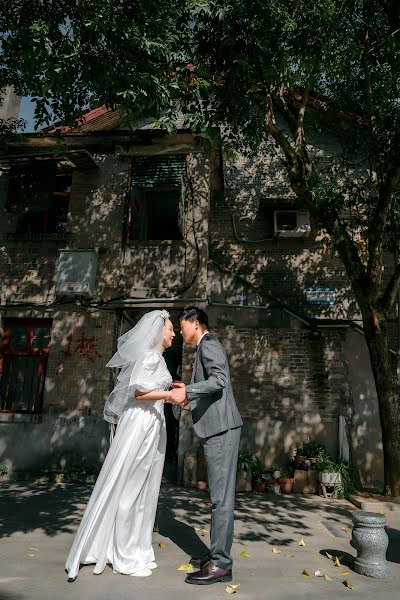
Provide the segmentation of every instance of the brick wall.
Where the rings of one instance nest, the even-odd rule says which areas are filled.
[[[247,308],[230,309],[214,306],[210,311],[213,332],[221,341],[228,355],[232,384],[238,407],[244,421],[242,444],[258,454],[267,464],[285,461],[300,442],[315,437],[325,444],[331,452],[336,453],[338,448],[338,416],[343,415],[350,424],[353,409],[343,349],[344,334],[337,332],[323,333],[311,331],[292,319],[288,319],[283,327],[265,327],[267,316],[246,319]],[[190,380],[193,350],[185,346],[183,361],[183,378],[186,382]],[[220,322],[231,323],[221,327]],[[242,326],[247,319],[248,327]]]

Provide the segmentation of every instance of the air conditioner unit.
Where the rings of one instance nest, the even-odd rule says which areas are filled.
[[[279,211],[274,211],[274,233],[280,237],[307,237],[310,233],[309,213],[305,211],[289,210],[281,210]]]
[[[94,295],[97,266],[97,253],[93,250],[62,250],[60,253],[56,277],[56,295],[61,296],[69,296],[82,295],[90,297]]]

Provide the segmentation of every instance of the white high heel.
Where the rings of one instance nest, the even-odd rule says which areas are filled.
[[[139,577],[147,577],[151,575],[152,575],[152,571],[149,568],[145,568],[143,569],[130,574],[130,576]]]

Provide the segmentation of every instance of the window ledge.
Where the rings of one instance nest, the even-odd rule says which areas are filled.
[[[186,240],[129,240],[127,243],[128,247],[153,247],[182,246],[182,247],[186,246]]]
[[[18,241],[41,242],[46,242],[50,241],[61,242],[67,241],[70,237],[70,232],[48,233],[14,233],[16,232],[6,234],[6,239],[9,241],[13,241],[20,242]]]
[[[0,412],[0,423],[25,423],[40,424],[42,421],[42,415],[38,414],[16,413],[4,412]]]

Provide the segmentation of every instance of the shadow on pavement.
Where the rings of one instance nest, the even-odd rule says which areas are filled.
[[[92,485],[80,484],[2,484],[1,485],[0,506],[0,538],[8,537],[16,532],[28,533],[40,528],[47,535],[52,536],[64,532],[70,533],[75,531],[81,518],[81,509],[87,502],[92,489]]]

